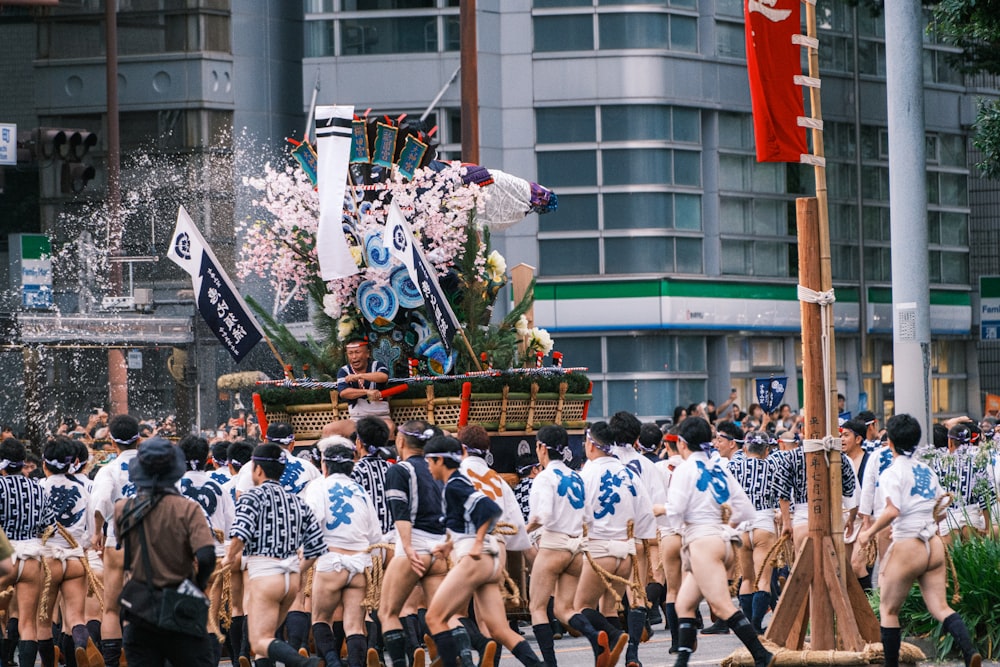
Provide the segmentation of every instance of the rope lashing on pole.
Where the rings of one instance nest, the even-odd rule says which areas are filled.
[[[798,301],[820,305],[821,327],[821,342],[823,353],[824,392],[831,386],[833,369],[830,368],[830,361],[831,340],[829,335],[830,325],[833,315],[833,306],[836,300],[834,289],[822,292],[817,291],[799,284],[797,288]],[[832,431],[833,417],[830,401],[824,400],[827,429]]]

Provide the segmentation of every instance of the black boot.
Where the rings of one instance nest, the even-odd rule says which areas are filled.
[[[274,667],[274,662],[268,658],[258,658],[254,660],[254,667]]]
[[[753,594],[752,601],[752,614],[750,618],[755,630],[759,634],[764,634],[763,620],[769,608],[770,597],[769,593],[763,591],[759,591]]]
[[[451,633],[458,651],[460,664],[463,667],[478,667],[473,657],[471,639],[464,625],[457,628],[452,629]]]
[[[564,634],[564,629],[562,623],[557,619],[555,619],[550,621],[549,625],[553,640],[554,639],[562,639]]]
[[[308,638],[311,621],[310,614],[300,611],[291,611],[287,614],[285,625],[288,641],[293,648],[297,650],[304,647],[308,648]]]
[[[628,645],[626,652],[626,663],[627,667],[641,667],[638,656],[638,651],[646,621],[646,609],[642,608],[633,608],[628,611],[627,617]]]
[[[678,619],[676,611],[675,603],[665,603],[665,611],[666,621],[671,634],[671,645],[669,651],[670,654],[676,654],[678,651]]]
[[[38,642],[29,640],[19,640],[17,646],[19,664],[23,666],[34,667],[38,652]]]
[[[646,585],[646,595],[649,605],[647,613],[648,621],[649,625],[657,625],[664,622],[660,612],[660,602],[665,590],[663,585],[656,582],[653,582]]]
[[[405,653],[405,642],[404,633],[402,629],[386,631],[383,636],[383,640],[391,663],[391,667],[407,667],[407,661]]]
[[[888,627],[880,626],[880,632],[884,655],[884,667],[899,667],[899,656],[901,644],[901,628],[897,627]]]
[[[609,640],[609,645],[614,646],[622,632],[620,628],[615,627],[610,618],[602,615],[596,610],[591,608],[585,608],[581,612],[596,630],[606,632]]]
[[[122,638],[115,639],[103,639],[101,646],[102,655],[106,667],[119,667],[122,650]],[[35,663],[27,663],[28,667]]]
[[[75,653],[75,648],[72,636],[62,632],[59,638],[59,644],[60,651],[65,662],[66,667],[77,667],[77,663]],[[80,627],[84,627],[85,632],[85,625]]]
[[[697,649],[697,634],[696,619],[692,618],[680,618],[678,621],[678,644],[677,657],[673,667],[686,667],[693,652]]]
[[[38,650],[38,654],[42,667],[55,667],[55,646],[52,638],[42,640],[37,641]]]
[[[744,644],[750,652],[754,660],[755,667],[770,667],[774,657],[761,643],[755,630],[750,622],[741,611],[737,611],[730,618],[726,620],[726,624],[731,628]]]
[[[320,658],[314,657],[304,657],[300,655],[296,649],[286,642],[276,639],[268,644],[267,653],[267,657],[274,662],[281,662],[287,667],[317,667]]]
[[[600,655],[602,649],[598,642],[599,632],[582,613],[576,613],[569,620],[569,626],[588,639],[591,645],[595,658]]]
[[[981,657],[978,651],[973,644],[966,625],[958,613],[953,613],[944,619],[943,623],[944,629],[950,633],[961,650],[967,667],[975,664],[978,667],[981,662]]]
[[[2,658],[3,658],[5,666],[8,665],[14,666],[15,662],[15,654],[18,653],[18,644],[20,639],[19,632],[19,621],[17,617],[13,617],[8,619],[6,627],[6,633],[7,641]]]
[[[369,613],[371,620],[365,622],[366,633],[368,638],[368,647],[375,649],[379,656],[383,656],[385,649],[383,640],[382,625],[377,610],[372,609]],[[346,635],[343,629],[343,622],[333,622],[333,626],[335,641],[335,646],[338,651],[341,650],[346,640]],[[418,636],[423,637],[422,632]]]
[[[76,625],[71,630],[71,639],[74,649],[78,647],[86,648],[89,635],[89,633],[86,625]]]
[[[753,594],[739,594],[738,596],[739,608],[747,618],[752,618],[752,608]]]
[[[365,667],[366,663],[367,649],[368,644],[365,636],[361,634],[357,634],[346,637],[347,651],[347,661],[349,667]],[[333,667],[333,664],[327,661],[327,667]]]
[[[467,616],[463,616],[459,620],[465,630],[466,638],[469,642],[471,647],[478,653],[481,659],[490,640],[489,638],[483,635],[474,619]],[[497,647],[497,653],[499,653],[499,644]]]
[[[438,655],[441,662],[444,667],[455,667],[459,658],[459,654],[455,639],[450,630],[447,630],[433,635],[433,639],[437,647]]]
[[[334,649],[335,640],[331,626],[325,623],[314,623],[312,626],[312,632],[316,647],[317,655],[325,660],[327,667],[341,667],[340,653]]]
[[[90,639],[94,642],[95,646],[101,646],[101,621],[99,620],[94,619],[87,621],[86,626]]]
[[[412,663],[412,657],[417,648],[421,646],[419,631],[419,620],[416,614],[412,614],[399,618],[403,627],[405,648],[407,657]]]
[[[547,667],[556,667],[557,663],[554,645],[554,639],[552,629],[550,624],[547,623],[543,624],[538,624],[533,626],[534,635],[544,662]]]
[[[422,638],[426,635],[427,636],[431,635],[429,628],[426,623],[426,618],[427,608],[418,608],[417,615],[419,622],[419,637]]]
[[[710,626],[701,629],[701,634],[711,635],[720,634],[729,634],[730,628],[722,619],[716,618]]]
[[[239,657],[244,656],[249,658],[248,652],[244,652],[244,639],[246,631],[246,615],[233,616],[228,636],[229,642],[229,654],[234,665],[238,664]]]
[[[563,630],[562,625],[556,617],[554,611],[554,598],[550,596],[547,606],[547,617],[549,621],[553,639],[562,639]]]
[[[333,648],[340,657],[346,639],[346,635],[344,628],[343,621],[334,621],[331,625],[333,636]],[[379,641],[380,633],[378,629],[380,626],[376,622],[366,621],[365,626],[369,637],[368,648],[376,648],[376,643]],[[379,652],[381,656],[381,650]]]
[[[529,644],[526,640],[522,640],[513,648],[512,653],[524,667],[543,667],[544,663],[539,660]]]
[[[386,637],[377,629],[381,626],[373,621],[365,621],[365,629],[368,642],[368,648],[376,650],[381,655],[388,650],[384,643]],[[333,627],[335,647],[339,655],[347,638],[343,631],[343,626],[342,622],[339,623],[340,629],[338,633],[338,622],[334,622]],[[403,633],[405,648],[405,627],[401,632]],[[382,649],[378,648],[381,641]]]

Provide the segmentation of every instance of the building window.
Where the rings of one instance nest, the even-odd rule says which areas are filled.
[[[164,9],[158,4],[134,2],[122,7],[118,13],[118,34],[119,52],[120,56],[143,55],[160,55],[166,53],[209,51],[231,53],[231,23],[228,9],[217,10],[206,7],[198,9]],[[104,25],[104,10],[95,4],[93,8],[71,13],[62,11],[38,17],[38,58],[43,59],[83,58],[103,55]]]
[[[538,181],[560,190],[560,210],[553,214],[539,220],[540,275],[701,273],[703,269],[701,229],[701,189],[702,185],[701,118],[699,110],[661,105],[609,105],[598,107],[559,107],[536,109]],[[574,255],[561,257],[572,246]]]
[[[305,35],[305,57],[313,57],[446,52],[459,50],[459,15],[457,3],[450,0],[426,0],[379,2],[366,0],[306,0]]]
[[[758,163],[754,155],[752,119],[749,114],[719,113],[719,169],[720,203],[719,214],[721,269],[723,275],[761,276],[787,278],[797,276],[797,247],[794,194],[805,187],[807,176],[802,175],[802,165],[778,163]]]
[[[534,5],[537,10],[533,18],[534,50],[541,53],[552,52],[606,50],[651,49],[698,53],[698,24],[697,7],[694,0],[672,0],[668,2],[609,2],[605,0],[597,3],[603,8],[622,4],[663,7],[661,11],[601,11],[590,2],[578,2],[574,0],[536,0]],[[543,10],[578,6],[580,11],[552,13]],[[683,11],[672,11],[668,8],[675,8]]]
[[[740,60],[746,60],[746,47],[745,28],[743,24],[734,23],[725,21],[720,21],[716,23],[717,46],[717,55],[722,58],[732,58]]]
[[[670,417],[676,405],[688,405],[705,399],[707,382],[707,350],[705,339],[699,336],[679,336],[642,332],[637,334],[600,336],[579,336],[557,335],[554,348],[563,353],[566,365],[588,367],[587,374],[593,382],[593,397],[589,413],[591,420],[605,418],[623,409],[646,419]]]

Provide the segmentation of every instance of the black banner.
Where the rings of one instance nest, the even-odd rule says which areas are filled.
[[[201,280],[200,290],[197,296],[197,307],[208,326],[238,364],[262,338],[251,314],[245,310],[241,299],[237,298],[221,270],[216,267],[208,253],[203,251],[199,273]]]
[[[415,243],[410,246],[414,255],[413,264],[417,279],[416,285],[424,299],[425,308],[434,319],[436,327],[440,335],[446,354],[451,356],[453,348],[452,343],[459,326],[456,318],[433,272],[433,267],[429,266],[424,257],[418,250]]]

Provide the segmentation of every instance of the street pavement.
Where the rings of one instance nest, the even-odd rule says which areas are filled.
[[[732,632],[722,635],[707,635],[699,634],[697,651],[693,654],[688,664],[701,666],[718,665],[736,649],[742,647],[740,640]],[[662,624],[655,627],[653,637],[640,647],[640,657],[643,667],[672,667],[676,657],[668,653],[670,642],[670,634]],[[555,642],[556,654],[560,667],[592,667],[594,658],[586,638],[574,638],[565,633],[563,638]],[[919,663],[921,667],[964,667],[964,661],[942,661],[927,660]],[[520,664],[508,651],[504,649],[499,667],[516,667]],[[530,626],[526,625],[520,629],[538,652]],[[984,667],[1000,667],[1000,662],[983,660]],[[703,605],[702,612],[705,619],[709,619],[708,608]],[[624,653],[617,666],[624,667]]]

